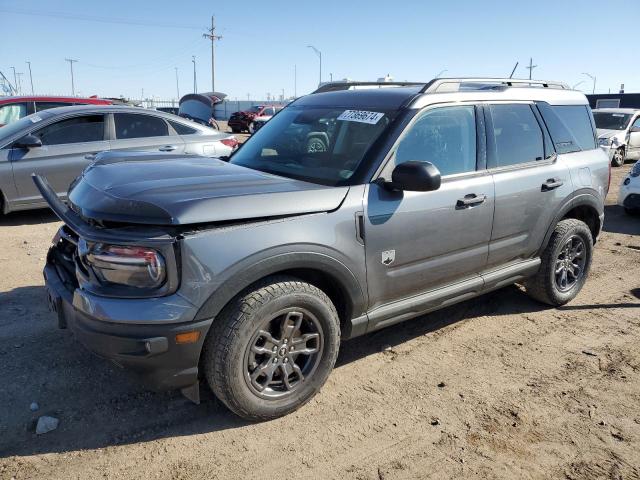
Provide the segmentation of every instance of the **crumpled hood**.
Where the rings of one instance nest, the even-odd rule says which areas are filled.
[[[69,198],[73,208],[85,217],[98,220],[159,225],[182,225],[284,216],[330,211],[338,208],[346,195],[349,187],[328,187],[272,175],[210,158],[154,154],[146,155],[132,152],[119,154],[117,158],[113,155],[88,167],[70,189]]]
[[[603,138],[610,138],[619,135],[618,137],[619,141],[624,139],[624,131],[619,130],[601,129],[596,129],[597,137],[598,139]]]

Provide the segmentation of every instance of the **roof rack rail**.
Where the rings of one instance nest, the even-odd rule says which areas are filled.
[[[327,92],[344,90],[348,90],[352,87],[357,87],[362,86],[369,87],[406,86],[425,86],[427,82],[399,82],[395,81],[389,82],[363,81],[337,81],[333,82],[328,82],[321,85],[314,91],[312,92],[313,94]]]
[[[568,85],[562,82],[552,81],[505,78],[436,78],[425,84],[420,93],[438,93],[451,92],[463,90],[496,89],[495,88],[521,87],[532,86],[556,89],[571,89]]]

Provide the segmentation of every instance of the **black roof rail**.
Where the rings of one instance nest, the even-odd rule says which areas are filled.
[[[420,93],[452,92],[461,90],[488,89],[499,87],[505,88],[512,87],[519,87],[534,86],[546,88],[561,89],[571,89],[568,85],[562,82],[555,81],[535,80],[504,78],[437,78],[425,84]],[[444,85],[450,85],[449,89]]]
[[[361,86],[379,87],[394,86],[404,87],[411,86],[425,86],[425,82],[398,82],[394,81],[390,82],[362,81],[337,81],[333,82],[328,82],[321,85],[314,91],[311,93],[320,93],[344,90],[348,90],[352,87]]]

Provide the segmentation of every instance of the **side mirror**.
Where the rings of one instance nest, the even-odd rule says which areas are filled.
[[[430,162],[422,161],[407,161],[396,166],[392,173],[392,181],[390,186],[399,190],[414,191],[433,191],[439,189],[441,184],[441,175],[437,167]]]
[[[633,126],[635,127],[631,127],[630,132],[631,133],[639,133],[640,131],[640,126]]]
[[[41,139],[33,135],[28,134],[30,135],[26,135],[15,142],[14,141],[14,146],[18,148],[25,148],[29,149],[34,148],[41,147],[42,143]]]

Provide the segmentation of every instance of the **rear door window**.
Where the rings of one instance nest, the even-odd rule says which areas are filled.
[[[87,115],[67,119],[59,121],[44,127],[34,133],[35,136],[39,137],[43,145],[55,145],[101,141],[104,139],[104,115]]]
[[[128,139],[152,137],[169,136],[168,126],[166,122],[161,118],[149,115],[121,113],[114,114],[116,139]]]
[[[488,106],[491,116],[495,149],[495,166],[502,167],[538,161],[544,159],[544,148],[543,133],[530,105],[526,104],[499,104]]]

